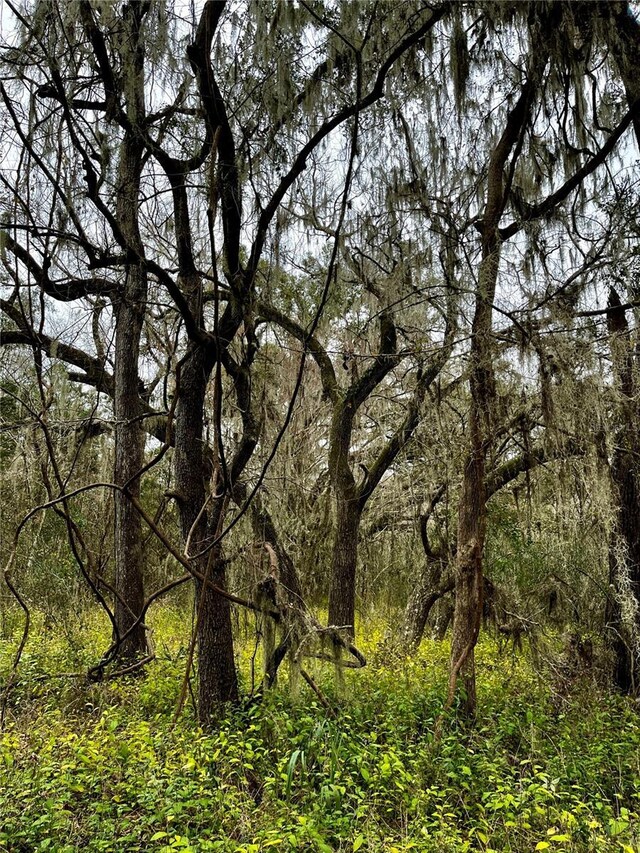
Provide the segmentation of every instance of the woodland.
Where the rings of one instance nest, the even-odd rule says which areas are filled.
[[[640,848],[640,21],[637,4],[610,0],[406,0],[400,4],[375,0],[4,0],[0,17],[0,472],[0,851],[425,851],[582,851],[632,853]]]

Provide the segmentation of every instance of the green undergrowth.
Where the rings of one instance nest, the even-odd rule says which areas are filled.
[[[586,679],[561,700],[549,691],[543,672],[524,656],[501,655],[493,642],[484,639],[478,651],[480,712],[474,728],[465,728],[452,712],[436,742],[433,735],[446,687],[447,646],[425,641],[418,656],[410,660],[390,652],[373,630],[364,646],[370,664],[364,671],[347,671],[343,693],[336,696],[331,669],[319,663],[314,675],[333,711],[331,715],[305,684],[294,699],[283,689],[227,713],[208,735],[198,730],[190,705],[171,727],[186,655],[185,625],[170,611],[157,620],[155,638],[158,657],[143,677],[91,685],[74,677],[40,678],[77,671],[95,661],[104,639],[104,626],[91,618],[82,628],[83,643],[66,626],[35,626],[8,704],[5,729],[0,735],[0,851],[213,851],[255,853],[262,851],[419,851],[445,853],[456,851],[581,851],[635,853],[639,850],[640,774],[640,716],[630,700],[604,693]],[[5,682],[17,639],[0,641],[0,681]],[[251,645],[240,652],[244,688],[249,690]]]

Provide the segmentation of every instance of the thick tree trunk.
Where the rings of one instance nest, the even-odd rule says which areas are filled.
[[[351,638],[355,638],[355,593],[359,526],[361,514],[358,499],[358,492],[349,459],[352,430],[356,409],[353,399],[348,396],[343,400],[335,403],[330,439],[329,468],[335,495],[335,529],[332,553],[328,611],[328,624],[345,628]]]
[[[225,703],[238,701],[238,686],[233,644],[231,613],[229,601],[207,587],[203,594],[202,584],[198,583],[196,587],[196,605],[202,611],[198,613],[198,712],[200,724],[208,726]],[[217,587],[226,588],[226,574],[223,553],[219,547],[215,546],[211,553],[208,574],[205,559],[198,566]]]
[[[358,544],[358,536],[361,514],[357,498],[349,493],[338,492],[336,503],[336,529],[333,548],[331,585],[329,599],[328,621],[330,625],[345,627],[351,639],[355,636],[355,599]]]
[[[183,365],[180,376],[180,396],[176,411],[175,462],[176,485],[184,540],[189,543],[189,554],[194,555],[194,565],[202,575],[206,575],[216,586],[225,587],[225,564],[220,546],[215,546],[201,557],[196,557],[207,545],[221,528],[224,518],[224,497],[211,497],[216,503],[209,515],[204,507],[207,496],[206,486],[209,480],[203,449],[204,402],[208,378],[213,368],[202,347],[190,343],[190,353]],[[230,606],[227,600],[208,587],[204,590],[199,582],[196,589],[199,684],[199,720],[203,726],[209,725],[220,704],[238,699],[238,688],[234,654]]]
[[[133,497],[140,499],[140,480],[136,476],[143,465],[144,451],[144,435],[140,419],[141,409],[139,378],[140,341],[146,309],[147,289],[147,275],[142,263],[131,262],[126,268],[125,282],[114,305],[115,320],[114,407],[116,422],[114,480],[117,485],[129,484],[128,489]],[[147,650],[145,625],[142,621],[132,628],[139,618],[144,604],[142,529],[140,518],[125,493],[115,492],[115,588],[117,596],[115,607],[115,630],[119,638],[124,637],[118,651],[119,656],[130,659],[143,656]],[[120,151],[116,212],[119,226],[128,243],[140,256],[144,255],[138,220],[138,214],[143,153],[144,147],[134,125],[144,118],[144,50],[140,36],[140,25],[145,12],[141,5],[126,21],[131,52],[126,68],[128,101],[127,112],[133,126],[125,132]]]
[[[608,316],[612,365],[620,398],[617,413],[616,447],[611,465],[612,492],[616,506],[616,518],[610,548],[610,583],[613,595],[609,597],[605,617],[612,634],[612,645],[614,653],[614,683],[626,694],[637,689],[640,678],[640,464],[637,459],[640,446],[640,406],[637,393],[637,369],[630,330],[617,293],[612,287],[610,294]]]
[[[138,367],[139,346],[146,293],[145,273],[137,266],[128,270],[128,278],[122,298],[116,308],[115,359],[114,382],[115,387],[114,404],[116,422],[114,479],[116,484],[123,485],[139,472],[143,464],[144,436],[139,418],[140,407]],[[130,631],[142,612],[144,601],[142,531],[139,515],[125,494],[116,491],[114,500],[115,504],[114,554],[115,558],[115,588],[117,595],[115,607],[115,625],[119,637],[124,637],[119,649],[119,656],[126,658],[134,658],[144,655],[147,649],[145,627],[143,621]],[[137,478],[129,486],[130,493],[136,498],[140,498],[140,484]]]
[[[455,678],[462,676],[465,693],[464,708],[466,717],[474,717],[476,709],[476,695],[474,650],[478,637],[482,614],[482,589],[483,585],[482,560],[486,521],[486,499],[484,493],[484,454],[481,445],[466,462],[459,508],[458,533],[458,545],[455,587],[455,602],[451,651],[451,674]]]

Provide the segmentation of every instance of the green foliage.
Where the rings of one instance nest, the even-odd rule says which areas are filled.
[[[35,680],[44,669],[54,675],[81,668],[96,657],[104,627],[98,621],[82,627],[91,647],[40,627],[20,670],[21,682],[11,695],[7,728],[0,736],[0,851],[219,851],[235,853],[266,851],[467,851],[594,851],[628,853],[636,849],[640,788],[640,720],[627,700],[586,690],[559,708],[525,658],[499,656],[493,642],[480,643],[479,656],[481,714],[474,729],[464,729],[452,716],[438,741],[433,736],[446,685],[447,648],[427,642],[415,660],[397,656],[375,637],[366,649],[371,666],[346,678],[346,697],[335,697],[328,669],[314,674],[337,714],[329,716],[314,694],[304,691],[295,702],[278,692],[228,713],[208,735],[198,730],[189,709],[174,728],[171,723],[184,662],[184,629],[170,610],[156,617],[155,632],[159,656],[143,678],[89,685],[77,679]],[[0,645],[0,679],[5,680],[13,646],[9,640]]]

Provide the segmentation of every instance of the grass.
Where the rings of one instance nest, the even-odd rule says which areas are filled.
[[[445,693],[447,648],[425,641],[418,656],[408,660],[389,651],[374,630],[365,650],[371,664],[361,672],[348,672],[343,696],[334,695],[331,669],[319,665],[315,675],[337,713],[332,718],[305,685],[294,699],[283,690],[229,712],[209,735],[199,731],[189,707],[174,728],[171,723],[183,670],[187,629],[174,611],[160,612],[155,629],[158,658],[143,677],[91,685],[77,679],[34,680],[34,676],[79,670],[95,660],[104,644],[105,626],[89,617],[79,633],[68,627],[35,627],[20,671],[22,681],[12,693],[7,724],[0,736],[0,851],[219,851],[239,853],[266,851],[423,851],[429,853],[472,851],[635,853],[639,850],[640,718],[633,703],[588,683],[576,684],[567,700],[555,700],[543,677],[524,656],[500,655],[494,643],[484,639],[478,652],[480,713],[475,728],[466,730],[452,714],[437,744],[432,735]],[[5,680],[16,638],[0,642],[0,680]],[[251,647],[241,649],[241,669],[247,687]]]

